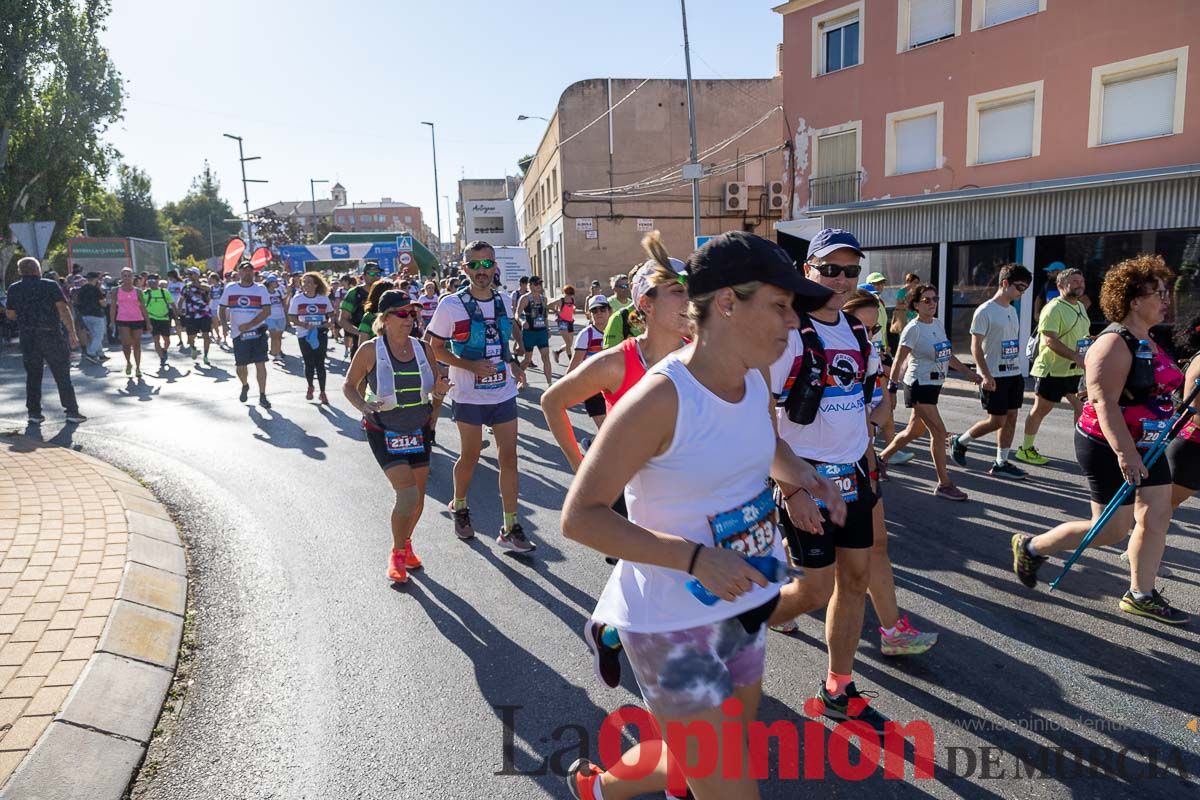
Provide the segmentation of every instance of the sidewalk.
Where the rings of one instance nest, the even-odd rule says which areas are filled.
[[[126,474],[89,456],[22,437],[0,438],[0,785],[0,797],[120,799],[142,758],[172,676],[183,625],[187,586],[184,552],[173,521],[151,493]]]

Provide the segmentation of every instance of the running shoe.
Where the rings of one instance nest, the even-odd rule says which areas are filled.
[[[306,392],[306,400],[311,401],[314,397],[315,391],[313,386],[309,385]]]
[[[989,469],[988,474],[995,477],[1001,477],[1014,480],[1023,480],[1027,478],[1027,473],[1006,460],[1003,464],[993,463]]]
[[[404,559],[405,567],[410,570],[419,569],[423,566],[421,559],[415,553],[413,549],[411,539],[406,544],[404,551]]]
[[[1190,619],[1188,614],[1171,606],[1156,588],[1150,597],[1140,601],[1134,597],[1131,591],[1127,591],[1119,603],[1120,610],[1167,624],[1176,625],[1186,624]]]
[[[127,376],[131,375],[132,371],[132,366],[128,361],[125,368],[125,372],[126,376]]]
[[[926,633],[918,630],[909,623],[907,614],[897,622],[895,628],[896,632],[894,636],[885,635],[881,627],[881,653],[886,656],[915,655],[926,652],[937,643],[938,633]]]
[[[915,454],[910,451],[901,449],[890,458],[888,462],[890,466],[896,466],[905,464],[911,461],[915,458]]]
[[[318,400],[320,405],[329,405],[329,401],[326,393],[322,391],[319,393]]]
[[[966,463],[967,446],[959,444],[959,435],[953,435],[950,440],[950,454],[953,461],[960,467],[966,467]]]
[[[784,634],[790,634],[797,633],[799,629],[799,625],[795,619],[791,619],[778,624],[772,625],[769,626],[770,630]]]
[[[408,579],[405,561],[405,550],[400,550],[393,548],[391,554],[389,561],[389,567],[387,571],[387,577],[395,583],[405,583]]]
[[[168,362],[168,358],[166,352],[160,357],[160,368],[167,366]]]
[[[202,363],[206,366],[211,366],[208,355],[204,355],[202,361]]]
[[[1048,463],[1050,459],[1040,454],[1034,446],[1025,447],[1023,446],[1017,449],[1014,455],[1016,459],[1028,464],[1036,466],[1042,466]]]
[[[834,698],[828,692],[823,681],[815,698],[823,704],[823,717],[840,722],[851,721],[859,721],[867,723],[877,732],[882,735],[887,718],[872,706],[869,702],[879,694],[873,691],[860,692],[853,681],[848,684],[844,693]]]
[[[140,369],[141,368],[139,368],[135,370],[135,377],[139,379],[143,378],[142,377],[142,373]]]
[[[1173,574],[1171,570],[1160,562],[1157,572],[1157,577],[1162,578],[1172,577]],[[1125,563],[1129,563],[1129,554],[1127,550],[1120,554],[1120,560]]]
[[[949,500],[961,502],[968,500],[968,495],[951,483],[952,484],[939,485],[934,488],[933,493],[936,497]]]
[[[193,347],[190,348],[190,356],[193,360],[197,358],[198,354],[197,348]]]
[[[241,389],[239,397],[240,402],[244,403],[248,400],[249,390],[248,385],[244,384]]]
[[[616,688],[620,682],[621,668],[619,658],[620,648],[607,647],[602,640],[605,624],[592,620],[588,620],[583,630],[584,638],[592,654],[594,671],[599,680],[610,688]]]
[[[454,517],[454,531],[456,536],[461,540],[468,540],[473,538],[475,534],[471,520],[470,512],[468,508],[457,510],[452,509]],[[453,506],[453,500],[450,505]]]
[[[1044,556],[1032,556],[1027,549],[1027,544],[1033,537],[1029,535],[1019,534],[1014,534],[1011,539],[1011,549],[1013,556],[1013,570],[1023,585],[1031,589],[1035,587],[1038,581],[1037,574],[1040,568],[1048,559]]]
[[[515,524],[506,531],[503,528],[497,538],[497,543],[502,547],[513,552],[520,553],[527,553],[537,548],[536,545],[527,538],[520,524]]]
[[[272,408],[272,405],[265,394],[260,394],[258,404],[262,407],[268,410]]]
[[[569,793],[574,800],[594,800],[595,794],[594,786],[602,774],[601,770],[585,758],[579,758],[571,765],[566,776]]]
[[[78,424],[86,421],[88,418],[77,411],[75,412],[66,414],[66,421],[69,423]]]
[[[27,421],[32,424],[40,425],[45,421],[45,417],[41,414],[28,414]]]

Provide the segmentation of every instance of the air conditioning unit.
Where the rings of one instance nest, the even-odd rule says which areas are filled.
[[[727,212],[745,212],[748,207],[748,197],[747,186],[745,182],[730,181],[725,183],[723,196],[724,202],[724,210]]]
[[[770,181],[768,188],[767,207],[768,213],[782,213],[786,205],[785,185],[783,181]]]

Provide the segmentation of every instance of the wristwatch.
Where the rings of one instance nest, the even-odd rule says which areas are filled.
[[[899,391],[901,387],[901,385],[895,381],[889,380],[887,384],[887,390],[892,393],[895,393]]]

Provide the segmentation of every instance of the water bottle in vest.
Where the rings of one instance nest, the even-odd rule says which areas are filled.
[[[1140,339],[1135,354],[1134,364],[1132,368],[1132,385],[1140,387],[1154,386],[1155,381],[1153,359],[1153,352],[1150,341],[1146,339]]]

